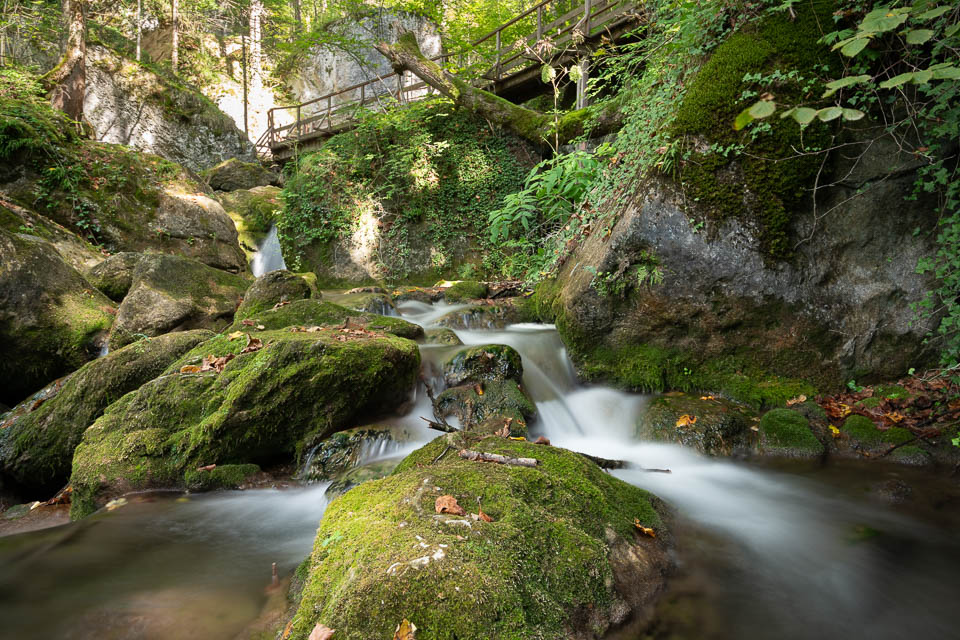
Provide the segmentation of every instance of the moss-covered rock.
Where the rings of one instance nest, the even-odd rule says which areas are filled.
[[[809,420],[798,412],[784,408],[778,408],[765,413],[760,420],[761,450],[766,455],[807,458],[821,457],[825,451],[824,446],[811,431]]]
[[[197,345],[213,336],[212,331],[196,330],[141,340],[88,363],[64,379],[59,380],[21,403],[0,424],[0,474],[37,498],[43,498],[65,484],[69,478],[74,449],[81,440],[84,430],[98,418],[109,405],[162,373],[169,364]]]
[[[279,180],[278,176],[258,163],[245,162],[237,158],[230,158],[213,167],[204,171],[200,174],[214,190],[228,192],[240,190],[248,190],[252,188],[277,184]]]
[[[468,427],[472,431],[484,434],[496,433],[507,425],[512,437],[526,437],[528,424],[537,414],[535,405],[516,380],[509,379],[472,383],[449,388],[437,396],[437,408],[445,419],[456,417],[462,427]]]
[[[321,441],[306,454],[306,460],[301,479],[313,481],[331,480],[341,477],[358,465],[364,457],[387,443],[409,438],[409,434],[387,427],[380,427],[375,425],[340,431]]]
[[[276,270],[265,274],[259,277],[244,294],[243,301],[237,310],[235,316],[238,321],[267,310],[272,309],[275,305],[310,298],[312,294],[311,288],[302,277],[285,270]]]
[[[390,296],[377,288],[379,290],[364,290],[350,291],[343,294],[329,294],[328,298],[337,304],[356,311],[381,315],[396,315],[396,309]]]
[[[476,305],[448,313],[439,319],[436,323],[440,326],[456,329],[500,329],[512,324],[524,321],[523,312],[511,302],[503,301],[493,305]]]
[[[86,271],[86,276],[89,282],[115,302],[121,302],[132,286],[134,268],[140,260],[141,254],[133,252],[121,252],[111,256],[102,262]]]
[[[477,382],[511,380],[518,382],[522,380],[523,370],[521,356],[517,351],[508,345],[489,344],[469,348],[458,351],[444,364],[444,378],[447,386],[456,386],[468,382]]]
[[[448,328],[441,328],[425,330],[425,340],[426,344],[437,344],[451,346],[463,345],[463,343],[453,330]]]
[[[422,327],[398,318],[384,316],[354,311],[328,301],[311,299],[294,301],[288,305],[254,314],[246,319],[255,326],[263,326],[266,331],[298,326],[306,327],[343,325],[348,321],[369,330],[387,332],[404,338],[415,339],[424,336]],[[230,330],[246,329],[238,320]]]
[[[859,415],[849,415],[840,429],[844,437],[837,447],[841,454],[846,453],[873,458],[881,457],[893,462],[917,466],[922,466],[930,463],[931,457],[919,444],[909,445],[905,444],[917,439],[907,428],[893,427],[886,429],[878,429],[874,422],[865,416]]]
[[[747,450],[751,444],[749,425],[757,413],[749,407],[710,396],[704,397],[676,392],[653,399],[638,422],[636,432],[637,438],[673,442],[693,448],[704,454],[728,456],[738,450]]]
[[[54,247],[42,239],[8,233],[0,228],[0,380],[0,401],[13,405],[52,380],[78,368],[98,353],[100,344],[113,321],[114,304],[98,291],[75,269],[64,261]]]
[[[138,335],[155,336],[170,332],[199,328],[222,329],[232,321],[235,311],[249,284],[247,280],[187,258],[160,254],[143,254],[133,271],[131,288],[120,306],[110,337],[110,348],[119,348],[135,340]]]
[[[74,488],[71,517],[87,516],[111,497],[131,490],[185,486],[184,472],[211,464],[257,464],[284,458],[291,459],[304,442],[312,442],[334,432],[361,417],[392,409],[405,400],[419,373],[419,353],[415,343],[398,337],[351,337],[344,341],[324,332],[269,331],[258,334],[265,347],[245,354],[239,353],[247,342],[222,335],[198,346],[167,369],[166,373],[115,402],[86,432],[74,456],[71,483]],[[220,372],[199,370],[204,357],[224,357],[235,355]]]
[[[537,468],[472,463],[443,452],[448,440],[440,438],[408,457],[390,477],[359,485],[330,504],[320,525],[290,639],[305,640],[318,622],[335,629],[345,640],[389,637],[401,619],[411,620],[424,638],[472,640],[494,638],[597,638],[611,626],[650,604],[661,590],[668,565],[663,507],[654,497],[605,473],[585,458],[561,449],[489,437],[470,448],[517,457],[537,457]],[[465,510],[476,513],[478,503],[491,522],[435,512],[434,501],[443,494],[453,495]],[[641,536],[634,521],[655,529],[657,539]]]
[[[262,186],[253,188],[214,194],[233,222],[237,230],[239,243],[249,263],[266,237],[283,205],[280,188],[271,186]]]
[[[408,301],[415,301],[430,304],[440,301],[443,297],[443,290],[436,287],[400,287],[391,292],[393,303],[398,303]]]
[[[9,232],[35,236],[51,243],[65,261],[79,271],[83,273],[103,260],[103,255],[99,249],[52,219],[3,198],[0,193],[0,228]]]
[[[444,297],[448,302],[455,303],[470,299],[480,299],[486,297],[489,290],[486,284],[475,281],[459,281],[444,290]]]
[[[208,491],[220,489],[231,489],[240,487],[261,473],[260,466],[253,464],[226,464],[224,465],[217,465],[212,469],[200,468],[193,470],[187,470],[184,475],[184,486],[191,491]]]

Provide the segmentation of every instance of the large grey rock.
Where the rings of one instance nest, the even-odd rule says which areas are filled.
[[[90,269],[85,274],[90,283],[115,302],[121,302],[128,292],[132,284],[134,270],[142,255],[135,252],[122,252],[113,255]]]
[[[206,169],[234,156],[249,161],[256,160],[253,145],[231,119],[195,89],[173,83],[99,45],[88,45],[87,50],[86,95],[84,105],[85,117],[93,127],[97,139],[104,142],[119,143],[156,154],[177,162],[195,171]]]
[[[878,378],[897,378],[912,366],[924,366],[932,351],[921,343],[929,327],[917,322],[911,307],[932,287],[931,278],[915,273],[919,258],[931,255],[935,217],[929,204],[906,201],[915,177],[910,157],[900,156],[892,140],[880,139],[856,164],[840,165],[823,182],[837,181],[834,187],[821,190],[815,210],[809,203],[794,213],[796,254],[791,261],[772,263],[760,247],[758,230],[738,219],[698,225],[706,216],[669,179],[654,176],[621,200],[612,232],[592,234],[565,264],[560,277],[564,336],[574,352],[584,352],[599,344],[615,350],[634,343],[684,351],[701,359],[747,354],[756,362],[778,374],[811,379],[828,387],[868,371]],[[655,254],[663,271],[663,284],[639,287],[629,278],[648,253]],[[619,274],[626,282],[626,296],[602,295],[594,281],[597,273]]]
[[[265,168],[261,164],[253,162],[245,162],[237,158],[231,158],[203,172],[203,176],[213,190],[228,192],[243,189],[245,190],[264,186],[275,185],[279,184],[279,176]]]
[[[53,245],[37,237],[8,233],[0,228],[0,381],[0,402],[13,405],[55,378],[74,370],[97,355],[102,341],[113,320],[113,306],[110,300],[100,293],[75,269],[64,261]]]
[[[231,323],[236,309],[249,283],[241,277],[215,269],[188,258],[158,254],[143,254],[134,269],[131,288],[120,306],[110,337],[110,348],[115,349],[134,341],[140,335],[151,337],[175,331],[203,328],[220,330]]]
[[[244,319],[261,312],[269,310],[280,304],[310,298],[312,294],[310,287],[303,277],[285,270],[275,270],[267,273],[259,277],[250,287],[244,295],[243,301],[237,310],[236,319]]]
[[[335,22],[326,28],[352,43],[349,51],[336,45],[321,45],[311,50],[306,59],[287,79],[288,87],[298,102],[305,102],[359,84],[380,76],[391,76],[389,83],[366,88],[364,97],[396,90],[396,80],[389,62],[372,47],[383,40],[394,44],[402,31],[412,31],[416,36],[422,52],[429,58],[442,53],[441,39],[436,26],[427,17],[405,12],[380,11],[361,17],[352,17]],[[361,93],[357,90],[339,96],[333,101],[333,105],[359,98]],[[304,108],[304,116],[327,109],[324,101]],[[414,84],[420,81],[407,74],[404,84]]]
[[[181,192],[175,189],[167,189],[161,194],[154,224],[161,245],[175,246],[181,254],[198,260],[213,267],[235,272],[244,270],[246,266],[246,256],[240,247],[236,226],[219,202],[202,193]]]

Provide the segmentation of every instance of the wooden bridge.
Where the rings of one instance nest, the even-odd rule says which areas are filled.
[[[543,0],[475,41],[467,51],[436,56],[431,59],[448,69],[482,71],[474,84],[509,100],[516,101],[542,93],[546,87],[541,80],[541,57],[554,65],[563,65],[580,60],[583,73],[577,85],[577,106],[584,106],[589,53],[605,40],[616,41],[639,23],[638,2],[623,0]],[[402,104],[421,99],[436,91],[409,73],[383,75],[300,104],[273,108],[268,111],[268,128],[256,145],[260,155],[283,163],[297,152],[316,147],[332,135],[353,128],[355,116],[360,109],[382,110],[394,104]],[[549,53],[534,54],[534,50],[541,41],[549,42]]]

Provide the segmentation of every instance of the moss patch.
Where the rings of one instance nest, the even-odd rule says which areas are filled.
[[[318,622],[339,630],[345,639],[388,638],[400,620],[408,618],[425,638],[564,638],[571,630],[600,635],[609,623],[609,613],[619,599],[614,587],[618,577],[610,549],[622,544],[633,544],[639,557],[651,561],[646,575],[635,565],[634,582],[657,590],[664,526],[652,496],[608,475],[580,456],[564,450],[494,438],[481,441],[472,448],[518,457],[536,457],[541,463],[533,469],[467,462],[453,455],[440,456],[448,443],[440,438],[407,458],[390,477],[362,484],[334,501],[325,512],[310,560],[309,574],[293,624],[292,639],[304,640]],[[490,523],[434,514],[434,500],[442,494],[452,494],[466,510],[475,512],[478,498],[483,510],[494,519]],[[633,523],[635,518],[661,535],[657,540],[638,538]]]
[[[444,296],[448,302],[454,303],[463,301],[469,299],[478,299],[486,297],[489,288],[483,283],[475,281],[459,281],[447,288],[444,292]]]
[[[811,431],[809,420],[798,412],[783,408],[778,408],[770,411],[763,415],[760,422],[761,445],[765,453],[776,455],[784,455],[792,457],[818,457],[824,453],[824,446]]]
[[[736,449],[746,449],[750,443],[748,426],[757,413],[752,409],[720,399],[680,393],[675,393],[652,400],[637,425],[636,434],[637,438],[679,443],[709,455],[729,455]]]
[[[260,466],[253,464],[229,464],[216,466],[213,470],[187,470],[184,476],[184,485],[192,491],[209,491],[219,489],[229,489],[241,487],[248,479],[260,473]]]
[[[341,325],[348,320],[369,330],[389,333],[406,338],[415,339],[423,336],[423,330],[420,326],[398,318],[354,311],[330,302],[310,299],[296,301],[282,307],[254,314],[247,319],[255,326],[264,326],[266,330],[275,330],[295,326],[326,326]],[[229,330],[245,330],[250,327],[237,321]]]

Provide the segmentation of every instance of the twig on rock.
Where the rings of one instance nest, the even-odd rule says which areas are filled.
[[[501,455],[464,449],[459,451],[459,456],[464,459],[473,461],[484,462],[490,462],[512,466],[535,467],[538,465],[538,460],[533,458],[513,458]]]

